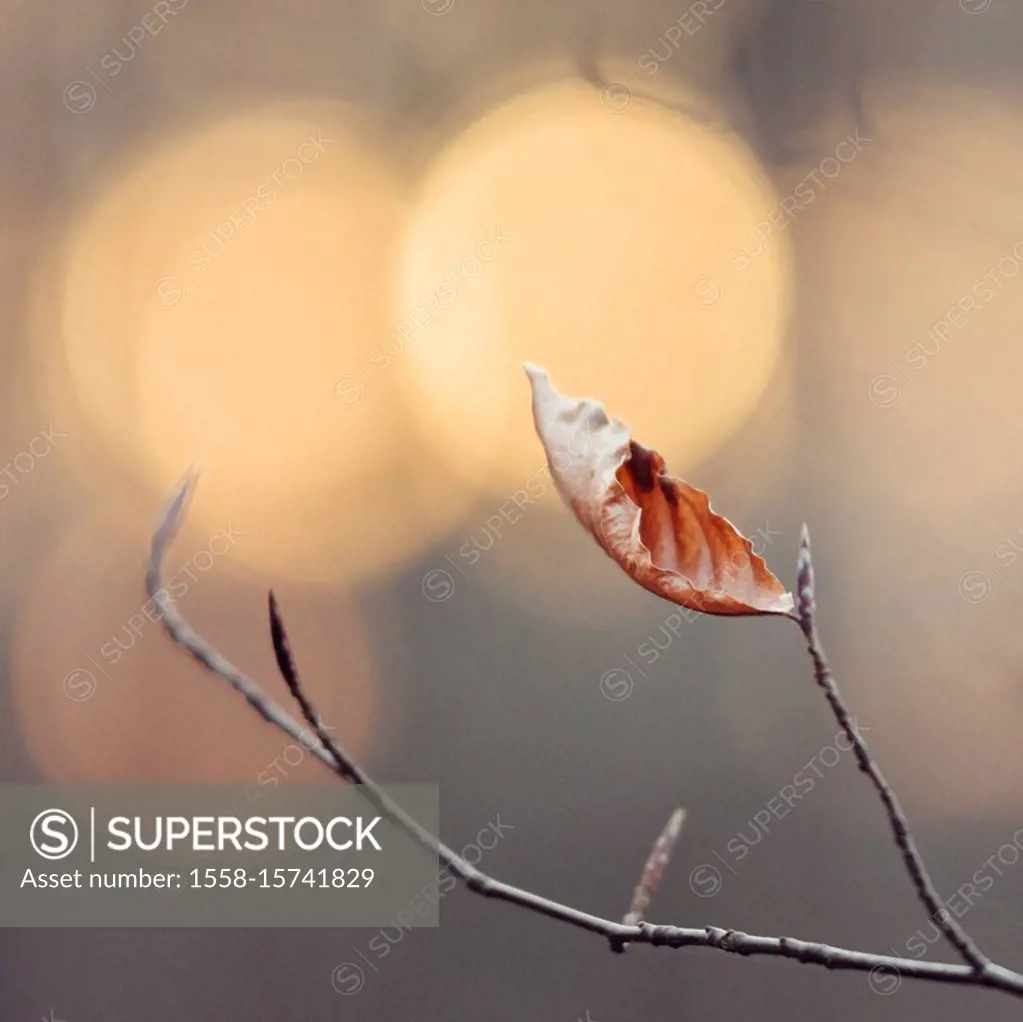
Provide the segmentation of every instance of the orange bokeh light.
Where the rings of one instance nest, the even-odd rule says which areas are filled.
[[[328,780],[324,768],[282,734],[261,721],[227,683],[207,672],[165,635],[143,587],[149,525],[143,516],[126,528],[122,507],[85,519],[63,538],[37,573],[16,623],[12,672],[15,712],[32,757],[47,780],[82,783],[260,783]],[[294,710],[273,661],[263,582],[240,571],[240,552],[249,538],[226,520],[218,530],[186,529],[166,557],[165,585],[187,620],[294,715]],[[352,602],[313,590],[285,586],[279,591],[295,654],[322,719],[356,756],[380,748],[369,640]]]
[[[564,394],[595,396],[630,425],[638,438],[661,449],[675,473],[684,474],[726,440],[753,410],[777,368],[790,298],[790,260],[786,237],[781,236],[738,274],[720,264],[767,216],[777,200],[752,156],[738,139],[638,98],[616,114],[602,104],[600,91],[577,80],[520,95],[469,126],[434,160],[418,193],[408,228],[397,312],[408,325],[378,356],[393,359],[432,442],[456,470],[509,494],[540,467],[544,459],[532,428],[528,387],[520,365],[526,360],[545,366]]]
[[[66,378],[89,425],[150,487],[154,501],[161,501],[184,469],[194,464],[204,475],[191,514],[210,526],[230,513],[252,536],[241,558],[284,577],[349,580],[381,574],[426,547],[461,508],[467,488],[449,484],[410,424],[399,388],[389,381],[351,393],[349,367],[391,331],[389,297],[405,203],[401,184],[377,139],[341,104],[285,104],[215,122],[137,155],[83,213],[66,245],[61,336],[67,367],[48,354],[45,371]]]

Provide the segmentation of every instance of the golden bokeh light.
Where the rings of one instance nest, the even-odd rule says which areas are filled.
[[[1018,163],[1023,157],[1022,105],[1018,100],[973,89],[898,82],[878,89],[871,104],[876,116],[872,142],[832,186],[818,216],[807,218],[805,243],[815,254],[815,265],[807,270],[816,300],[809,306],[813,329],[827,335],[818,357],[830,410],[845,423],[844,439],[859,471],[905,507],[925,513],[950,496],[949,472],[955,472],[955,486],[986,498],[1013,487],[1019,475],[1018,461],[1008,455],[1019,414],[1015,368],[1023,368],[1023,349],[1017,341],[1023,306],[1023,222],[1005,212],[1018,204]],[[845,457],[831,457],[821,467],[839,477],[849,472]],[[944,133],[951,117],[958,124],[955,147],[949,150]]]
[[[161,501],[184,469],[194,464],[204,475],[192,509],[194,519],[211,525],[230,513],[253,537],[242,558],[289,577],[354,579],[379,573],[417,553],[458,513],[465,487],[438,485],[430,454],[409,423],[398,387],[360,375],[357,366],[393,330],[388,299],[405,204],[399,179],[354,115],[338,104],[286,104],[219,121],[139,155],[87,208],[67,245],[61,332],[71,384],[87,419],[108,445],[120,450]]]
[[[1019,325],[1023,312],[1023,222],[1012,213],[1018,203],[1018,165],[1023,156],[1022,106],[1017,98],[960,86],[879,81],[872,98],[872,143],[845,169],[801,238],[816,257],[805,282],[814,296],[804,313],[807,332],[828,342],[813,348],[814,404],[833,441],[816,466],[819,489],[854,526],[843,542],[854,552],[841,572],[842,616],[854,627],[837,629],[832,654],[860,691],[856,708],[886,744],[882,751],[906,796],[931,814],[972,817],[1015,809],[1023,772],[1017,752],[1023,705],[1019,697],[1017,622],[1023,606],[1023,576],[1000,562],[996,552],[1017,541],[1023,490],[1016,440],[1019,415],[1017,369],[1023,370]],[[949,123],[957,124],[954,147],[947,144]]]
[[[19,725],[32,757],[47,781],[84,783],[205,783],[262,784],[329,780],[324,768],[284,735],[263,723],[227,684],[204,670],[165,635],[142,585],[149,537],[142,517],[126,528],[121,507],[83,520],[60,540],[36,575],[16,623],[11,685]],[[176,541],[166,557],[165,586],[189,622],[294,715],[286,689],[276,669],[269,637],[265,588],[259,579],[240,571],[241,552],[250,538],[226,520],[217,530],[188,529]],[[373,758],[380,746],[369,639],[352,603],[319,590],[286,586],[278,592],[300,668],[323,720],[353,753]]]
[[[527,360],[547,367],[556,386],[568,395],[594,395],[632,428],[636,437],[662,450],[674,472],[684,474],[727,439],[752,411],[772,378],[781,350],[791,288],[788,238],[777,231],[766,245],[755,234],[777,202],[751,154],[737,139],[634,96],[625,104],[581,81],[571,80],[520,95],[467,127],[429,167],[409,222],[396,317],[405,325],[378,354],[411,390],[424,430],[456,470],[489,483],[494,493],[510,494],[531,477],[544,460],[532,427],[528,386],[520,365]]]

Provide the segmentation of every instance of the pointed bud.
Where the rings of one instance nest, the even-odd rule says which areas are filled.
[[[797,562],[797,600],[799,616],[804,630],[811,628],[815,609],[814,592],[814,575],[810,550],[810,543],[808,527],[804,522],[801,531],[799,554]]]

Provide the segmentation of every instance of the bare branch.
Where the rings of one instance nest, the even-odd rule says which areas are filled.
[[[174,642],[181,646],[206,668],[232,685],[249,703],[266,722],[274,725],[304,747],[308,747],[305,729],[262,691],[259,685],[236,668],[198,635],[180,615],[162,584],[162,561],[167,548],[177,533],[183,511],[194,491],[198,476],[190,472],[169,506],[164,518],[153,537],[146,581],[147,592],[158,608],[164,629]],[[322,729],[311,703],[297,695],[304,713],[323,744],[309,750],[343,779],[363,785],[365,796],[377,810],[389,817],[426,849],[436,854],[459,876],[468,882],[474,879],[477,872],[470,864],[447,848],[405,813]],[[282,626],[278,617],[279,632],[275,635],[275,652],[289,687],[296,693],[301,691]]]
[[[278,665],[289,689],[322,744],[314,751],[327,754],[326,762],[344,779],[363,786],[371,802],[401,826],[404,831],[425,848],[433,853],[459,876],[468,881],[478,872],[465,860],[449,849],[407,814],[387,795],[325,730],[322,726],[319,715],[305,694],[291,653],[290,646],[276,600],[271,590],[269,597],[269,608],[272,640]]]
[[[444,845],[393,802],[321,727],[311,702],[304,696],[275,602],[271,604],[275,651],[284,676],[310,725],[316,729],[322,743],[310,751],[340,778],[362,784],[365,798],[411,838],[434,855],[475,893],[507,902],[574,927],[596,933],[608,940],[613,950],[619,951],[627,944],[646,944],[657,947],[704,947],[745,956],[773,956],[838,970],[901,975],[943,983],[988,987],[1023,996],[1023,975],[983,960],[983,967],[927,962],[846,949],[791,938],[758,936],[724,928],[659,926],[644,922],[631,925],[595,916],[488,877]],[[298,742],[304,743],[305,729],[257,686],[193,631],[179,614],[161,584],[163,557],[176,532],[196,480],[191,473],[175,496],[154,535],[146,578],[147,592],[158,608],[165,633],[211,672],[231,684],[265,720]],[[841,710],[851,742],[862,745],[843,706]],[[817,673],[827,672],[826,664]]]
[[[869,778],[885,806],[895,840],[902,853],[907,870],[921,900],[944,935],[970,966],[980,974],[992,964],[944,906],[917,849],[904,812],[894,791],[888,783],[869,750],[843,700],[829,666],[817,632],[815,620],[814,578],[808,529],[803,523],[797,569],[797,600],[800,624],[808,642],[809,651],[814,664],[816,681],[823,690],[836,719],[845,732],[854,750],[859,767]]]

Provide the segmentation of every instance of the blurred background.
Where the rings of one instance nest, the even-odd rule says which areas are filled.
[[[0,629],[0,769],[7,782],[323,783],[329,777],[164,639],[142,589],[149,535],[183,471],[196,465],[200,487],[166,565],[186,618],[237,664],[281,697],[266,626],[265,590],[279,594],[301,670],[326,721],[380,781],[439,783],[445,841],[459,850],[497,827],[483,870],[599,915],[621,916],[652,842],[675,805],[690,815],[651,915],[655,921],[721,926],[950,962],[906,879],[879,806],[837,737],[796,629],[775,620],[684,619],[622,575],[554,495],[532,425],[523,360],[545,365],[564,394],[596,397],[752,538],[775,572],[791,587],[801,521],[812,526],[822,632],[839,681],[906,808],[943,897],[975,884],[962,924],[997,961],[1022,968],[1023,660],[1023,449],[1016,369],[1023,371],[1022,8],[1006,0],[564,0],[258,0],[0,0],[0,321]],[[56,931],[0,931],[0,1013],[6,1019],[534,1018],[607,1022],[724,1012],[734,1018],[1009,1019],[1018,1008],[1007,996],[702,952],[636,949],[612,959],[603,941],[457,890],[444,898],[439,931]]]

